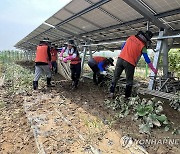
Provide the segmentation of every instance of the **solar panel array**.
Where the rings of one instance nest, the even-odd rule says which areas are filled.
[[[57,44],[60,46],[69,39],[74,39],[78,42],[83,42],[88,41],[92,43],[97,43],[113,41],[118,40],[123,40],[129,36],[136,33],[140,30],[146,31],[147,27],[147,21],[150,21],[150,29],[153,33],[158,34],[160,28],[163,27],[169,31],[168,35],[180,34],[180,0],[115,0],[73,0],[44,22],[48,24],[43,23],[28,35],[17,43],[14,47],[24,50],[34,50],[38,44],[43,38],[48,37],[52,42]],[[118,47],[116,44],[107,45],[108,48],[114,49]],[[179,39],[174,41],[175,45],[180,45]]]

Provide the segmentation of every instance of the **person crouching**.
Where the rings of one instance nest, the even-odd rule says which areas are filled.
[[[111,65],[114,66],[113,62],[115,61],[111,58],[107,58],[99,56],[95,56],[89,60],[88,63],[89,67],[92,69],[93,73],[93,81],[95,85],[97,85],[103,81],[104,75],[107,75],[107,67]]]

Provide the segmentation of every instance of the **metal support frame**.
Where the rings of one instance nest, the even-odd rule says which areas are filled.
[[[163,59],[163,75],[166,79],[168,76],[168,53],[169,49],[168,44],[168,40],[166,39],[164,40],[163,41],[162,47]]]
[[[92,53],[91,46],[89,46],[88,50],[89,49],[90,60],[92,57]]]
[[[104,4],[105,4],[111,0],[102,0],[89,7],[83,10],[76,14],[75,14],[67,19],[54,26],[55,27],[57,28],[65,24],[66,23],[67,23],[78,17],[83,15],[84,14],[89,12],[95,9]],[[28,40],[29,41],[43,34],[44,34],[49,31],[53,29],[52,26],[51,28],[35,36]]]
[[[96,27],[101,28],[103,28],[98,25],[87,19],[81,16],[82,17],[78,17],[81,19],[87,22]],[[74,15],[76,15],[74,13],[66,8],[65,9],[66,11]]]
[[[90,12],[90,11],[95,9],[99,7],[104,4],[105,4],[111,0],[102,0],[98,2],[91,6],[87,8],[72,16],[60,23],[56,25],[58,27],[70,21],[71,21],[76,18],[83,15],[84,14]]]
[[[33,58],[33,54],[31,50],[30,55],[30,59],[32,62]]]
[[[68,23],[69,25],[75,28],[81,30],[79,31],[84,31],[84,32],[86,31],[72,24]],[[58,22],[60,22],[64,21],[60,19],[57,17],[53,16],[51,17],[56,19],[60,21]],[[72,14],[74,13],[70,11],[65,8],[64,9]],[[48,24],[50,24],[49,22]]]
[[[85,46],[83,50],[83,56],[81,62],[81,77],[83,74],[83,72],[85,60],[87,52],[88,47],[86,46]],[[87,45],[87,43],[85,44]]]
[[[56,29],[60,31],[64,31],[63,32],[73,36],[77,38],[78,39],[82,39],[84,41],[91,42],[91,40],[85,38],[80,36],[81,35],[74,34],[74,33],[62,28],[58,27]],[[111,49],[107,47],[103,46],[105,49],[106,47],[106,49],[111,51]],[[54,40],[53,39],[53,41],[54,41]]]
[[[164,25],[161,21],[156,18],[152,12],[142,5],[140,1],[136,0],[123,0],[124,2],[134,9],[139,13],[149,20],[155,25],[160,28],[162,28],[167,29],[166,25]]]
[[[163,44],[163,40],[158,40],[157,43],[156,50],[155,48],[156,52],[154,54],[154,58],[153,65],[157,70],[158,68],[159,60]],[[148,88],[149,90],[153,90],[154,86],[155,77],[156,77],[153,71],[152,70],[150,76],[152,77],[150,79]],[[160,31],[159,33],[159,37],[162,37],[163,36],[165,32],[164,31]]]
[[[149,31],[150,25],[150,21],[147,21],[147,31]]]
[[[97,31],[99,32],[112,29],[118,28],[124,26],[129,26],[129,25],[137,23],[142,22],[149,20],[150,17],[152,17],[151,20],[152,21],[158,21],[162,23],[158,18],[162,18],[167,16],[171,16],[180,13],[180,9],[179,8],[174,10],[167,11],[159,14],[154,14],[148,10],[148,13],[146,8],[142,5],[137,7],[141,10],[141,12],[142,13],[148,15],[148,17],[149,18],[142,18],[131,21],[126,22],[115,25],[109,27],[103,28],[101,28],[97,30],[85,33],[79,34],[82,36],[87,34],[91,34],[96,32]],[[90,11],[101,6],[102,5],[110,1],[106,0],[101,0],[100,2],[96,3],[88,8],[85,9],[80,12],[75,14],[66,20],[66,22],[68,22],[74,19],[81,16],[81,15]],[[42,34],[47,32],[53,29],[54,28],[50,28],[50,29],[44,31],[37,35],[33,37],[26,41],[29,41],[37,37],[38,36],[42,35]],[[131,2],[132,3],[137,3],[141,4],[140,2],[136,0],[124,0],[127,4],[127,1]],[[23,44],[19,42],[18,44],[19,46]],[[146,10],[144,13],[142,10],[145,9],[146,9]],[[62,24],[63,21],[62,21],[58,24]],[[151,13],[151,16],[149,16],[150,15],[149,12]],[[69,21],[67,21],[68,19]]]
[[[28,62],[28,53],[26,49],[25,54],[26,59]]]
[[[152,38],[152,40],[155,39],[160,39],[158,40],[165,39],[172,39],[170,38],[174,39],[178,38],[176,39],[180,38],[180,34],[176,34],[178,35],[172,35],[160,37],[154,38]]]
[[[96,46],[97,44],[97,46],[101,45],[116,44],[121,42],[125,42],[128,37],[122,37],[124,38],[110,39],[105,40],[102,42],[103,41],[99,42],[96,42],[98,41],[94,42],[96,44],[91,44],[91,46]],[[180,38],[180,34],[175,34],[177,35],[172,35],[160,37],[158,35],[156,38],[156,36],[151,39],[152,40],[157,40],[172,39],[176,39]]]
[[[149,20],[145,18],[140,18],[138,19],[137,19],[125,22],[111,26],[95,30],[93,30],[93,31],[80,34],[81,36],[85,35],[89,35],[94,33],[98,33],[103,31],[107,31],[109,30],[118,28],[128,26],[139,23],[142,23]],[[176,10],[169,11],[162,13],[154,15],[156,18],[161,18],[166,17],[180,13],[180,9],[176,9]],[[176,33],[178,33],[177,31]]]

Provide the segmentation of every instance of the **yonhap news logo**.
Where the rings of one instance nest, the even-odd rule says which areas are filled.
[[[128,147],[130,146],[134,143],[138,145],[153,145],[164,144],[175,145],[179,146],[180,144],[180,138],[157,138],[141,139],[134,139],[131,137],[127,136],[123,136],[120,140],[121,145],[124,147]]]
[[[134,142],[140,145],[156,145],[161,144],[164,145],[162,144],[176,145],[180,145],[180,139],[178,138],[167,138],[159,139],[155,138],[151,138],[149,139],[135,139]]]

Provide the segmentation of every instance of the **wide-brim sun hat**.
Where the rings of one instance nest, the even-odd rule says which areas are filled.
[[[68,43],[68,45],[75,46],[74,40],[69,40]]]
[[[144,34],[147,40],[150,41],[153,36],[153,33],[150,31],[146,31]]]
[[[49,38],[45,38],[44,37],[43,42],[50,42]]]

